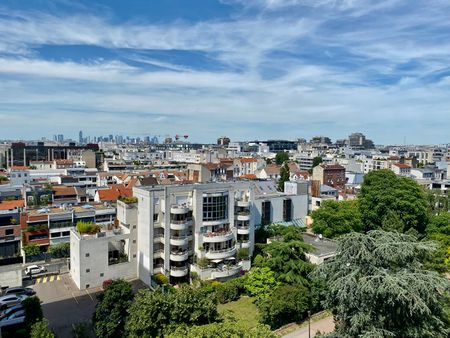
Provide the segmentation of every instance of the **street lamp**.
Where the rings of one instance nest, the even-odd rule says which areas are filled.
[[[311,313],[309,309],[308,312],[308,337],[311,338]]]

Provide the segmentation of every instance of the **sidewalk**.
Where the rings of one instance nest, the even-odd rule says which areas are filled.
[[[323,333],[328,333],[333,331],[334,329],[334,325],[333,318],[334,317],[330,316],[315,322],[311,322],[311,337],[314,337],[316,333],[320,332]],[[290,333],[283,336],[283,338],[309,338],[308,330],[308,326],[304,327],[302,327]]]

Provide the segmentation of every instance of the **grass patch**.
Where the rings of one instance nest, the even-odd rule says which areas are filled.
[[[221,313],[225,318],[229,317],[233,317],[240,323],[244,326],[250,329],[251,328],[256,327],[259,322],[259,314],[258,310],[256,306],[253,302],[254,298],[246,296],[242,296],[238,301],[236,301],[224,304],[219,304],[218,307],[219,313]]]

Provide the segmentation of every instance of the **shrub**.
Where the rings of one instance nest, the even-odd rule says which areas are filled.
[[[237,300],[240,296],[239,290],[236,284],[232,283],[231,282],[226,282],[222,283],[215,287],[215,293],[217,301],[222,304]]]
[[[209,260],[205,258],[198,258],[196,262],[199,267],[202,268],[206,268],[209,264]]]
[[[127,197],[121,196],[120,195],[119,200],[122,202],[126,204],[133,204],[138,202],[138,199],[135,197]]]
[[[248,248],[240,248],[237,253],[237,256],[238,260],[248,260],[250,255],[249,250]]]
[[[58,258],[65,258],[70,257],[70,243],[58,243],[60,244],[56,244],[49,247],[47,251],[48,253],[52,254],[53,257]]]
[[[95,225],[95,224],[91,222],[87,222],[79,221],[76,226],[77,230],[80,234],[84,234],[86,233],[91,234],[99,232],[101,227],[99,225]]]
[[[111,279],[107,279],[109,280],[104,280],[102,284],[103,291],[104,289],[105,291],[107,287],[113,283],[113,280]]]
[[[168,285],[169,283],[168,277],[163,274],[159,273],[157,274],[155,274],[153,278],[154,278],[155,282],[159,285]]]
[[[33,338],[54,338],[55,336],[54,334],[50,329],[48,325],[48,321],[44,319],[42,320],[37,322],[32,325],[31,330],[30,337]]]
[[[32,256],[39,255],[41,252],[39,246],[35,244],[30,244],[32,245],[27,245],[23,247],[23,250],[26,256]]]

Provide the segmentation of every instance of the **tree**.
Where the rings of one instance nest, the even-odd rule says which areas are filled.
[[[290,172],[289,167],[287,162],[285,162],[281,168],[280,171],[280,178],[278,182],[278,188],[280,191],[284,191],[284,183],[289,181],[290,179]]]
[[[54,334],[50,329],[48,325],[48,321],[44,319],[42,320],[37,322],[32,325],[31,330],[30,337],[33,338],[54,338],[55,336]]]
[[[131,304],[133,297],[132,288],[130,283],[120,279],[114,281],[106,288],[104,292],[97,296],[98,301],[93,318],[94,330],[98,337],[122,337],[124,334],[125,319],[127,314],[127,310]]]
[[[58,258],[65,258],[70,257],[70,243],[57,243],[59,244],[52,245],[48,247],[47,252],[53,255],[53,257]]]
[[[272,329],[276,329],[288,323],[301,321],[306,318],[308,310],[310,309],[310,298],[308,289],[301,285],[284,285],[279,287],[268,297],[257,304],[260,311],[262,323],[269,325]]]
[[[448,235],[450,236],[450,212],[444,212],[437,215],[432,216],[429,224],[427,228],[427,231],[429,234],[434,233],[439,233],[443,234]]]
[[[172,332],[166,335],[167,338],[227,338],[231,337],[242,338],[277,338],[276,334],[272,332],[268,326],[259,324],[255,327],[250,329],[248,328],[233,322],[223,322],[221,323],[214,323],[206,325],[189,327],[184,325],[177,328]]]
[[[40,300],[37,296],[33,296],[27,298],[22,301],[22,305],[24,309],[25,315],[25,322],[27,327],[27,331],[30,332],[33,325],[37,322],[41,321],[43,318],[43,314],[41,305]]]
[[[312,212],[311,216],[313,219],[312,229],[314,233],[323,235],[328,238],[334,238],[353,231],[361,232],[363,228],[363,226],[357,200],[337,201],[331,200],[327,200],[322,203],[320,208]]]
[[[323,162],[323,161],[322,157],[318,156],[313,158],[312,167],[313,168],[317,166]]]
[[[281,283],[276,280],[275,275],[268,267],[263,267],[261,268],[252,268],[246,276],[245,283],[244,285],[249,295],[256,297],[258,301],[269,296],[270,294]]]
[[[313,267],[311,263],[307,262],[305,253],[311,250],[311,246],[299,240],[287,241],[286,239],[278,241],[275,241],[267,245],[262,249],[265,256],[264,266],[270,269],[275,275],[277,280],[286,283],[307,285],[308,274],[312,271]]]
[[[8,182],[9,181],[7,177],[3,175],[0,175],[0,183],[4,182]]]
[[[177,290],[174,289],[167,293],[163,293],[159,288],[154,291],[146,290],[141,290],[137,293],[133,302],[128,311],[129,315],[126,324],[126,331],[130,337],[153,337],[162,336],[164,332],[182,324],[191,325],[201,325],[210,323],[216,321],[219,317],[217,310],[217,304],[214,296],[209,294],[201,289],[195,288],[188,286],[184,286]]]
[[[424,233],[428,220],[428,204],[425,192],[415,181],[409,178],[396,176],[391,170],[377,170],[367,174],[364,179],[359,197],[359,207],[363,223],[366,231],[382,228],[383,216],[392,211],[397,213],[404,225],[403,232],[405,232],[411,228],[417,230],[420,234]]]
[[[41,252],[39,246],[35,244],[29,244],[31,245],[26,245],[22,248],[26,256],[35,256],[40,254]]]
[[[278,152],[276,155],[275,159],[275,163],[278,165],[281,165],[289,160],[289,154],[286,152]]]
[[[414,237],[404,234],[374,230],[367,234],[351,233],[340,238],[336,257],[326,262],[315,270],[315,274],[326,279],[329,288],[324,305],[332,310],[335,318],[335,332],[325,337],[374,337],[445,338],[450,334],[450,322],[444,310],[444,293],[449,290],[450,281],[435,272],[425,270],[421,263],[427,252],[434,249],[432,244],[424,242],[418,242]]]

